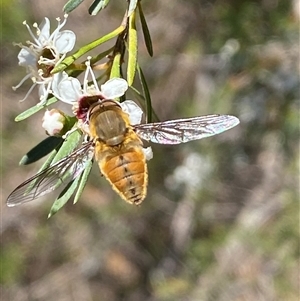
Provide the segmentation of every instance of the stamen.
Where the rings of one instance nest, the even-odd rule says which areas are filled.
[[[90,65],[89,57],[86,59],[88,59],[85,63],[86,67],[87,65],[86,71],[84,76],[83,85],[83,90],[86,94],[88,87],[88,76]]]
[[[59,60],[55,63],[55,66],[57,66],[63,61],[66,56],[66,52],[64,55],[63,53]]]
[[[21,48],[23,48],[24,45],[21,43],[19,43],[13,42],[13,46],[17,46]],[[26,47],[26,46],[25,45],[25,47]]]
[[[22,102],[27,99],[27,98],[32,91],[36,85],[35,82],[30,88],[23,99],[19,100],[19,102]]]
[[[37,37],[38,36],[42,33],[41,32],[40,28],[39,28],[37,23],[35,23],[34,22],[33,27],[36,28]]]
[[[26,41],[26,45],[27,44],[30,46],[25,46],[22,48],[27,47],[29,51],[30,48],[31,53],[32,53],[37,56],[38,55],[41,53],[41,45],[39,45],[35,44],[30,41]]]
[[[87,67],[87,73],[89,72],[91,76],[93,84],[93,87],[95,91],[100,93],[100,88],[99,90],[98,84],[93,71],[90,65],[91,56],[88,56],[87,58],[88,62],[87,60],[88,63],[86,63]]]
[[[34,82],[40,85],[42,85],[47,83],[51,83],[52,81],[52,79],[50,78],[45,78],[41,76],[40,77],[42,80],[41,81],[37,80]]]
[[[47,88],[45,88],[45,84],[40,86],[40,90],[42,88],[43,90],[41,94],[41,91],[39,91],[40,97],[40,103],[39,101],[38,105],[42,105],[46,104],[48,96],[51,90],[51,82],[49,82],[47,86]]]
[[[25,21],[22,23],[26,26],[29,33],[31,37],[32,37],[36,44],[39,44],[39,41],[38,40],[31,30],[31,29],[28,25],[26,21]],[[37,23],[33,24],[33,27],[35,27],[34,25]]]
[[[52,56],[53,56],[56,60],[58,56],[59,58],[59,54],[56,50],[56,48],[52,47],[48,47],[48,48],[50,51]]]
[[[59,32],[61,29],[66,23],[68,15],[66,13],[64,16],[64,20],[61,24],[60,21],[61,21],[60,18],[56,18],[57,22],[58,20],[58,25],[57,27],[52,33],[49,38],[49,40],[56,41],[57,36],[59,33]]]
[[[56,65],[55,60],[55,58],[51,59],[44,57],[41,56],[39,60],[38,59],[38,64],[40,65],[42,64],[51,66],[52,64],[52,66]]]
[[[41,69],[38,69],[38,74],[42,79],[43,76],[43,72],[45,72]]]
[[[18,85],[12,87],[13,90],[16,91],[29,77],[30,79],[31,74],[28,74],[24,77],[23,78],[19,83],[20,84],[16,84]]]

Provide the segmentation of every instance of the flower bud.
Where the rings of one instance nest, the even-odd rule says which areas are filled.
[[[63,134],[63,129],[66,123],[66,117],[62,111],[56,109],[52,109],[51,111],[47,110],[44,115],[43,120],[42,126],[45,130],[48,135],[53,136],[62,136]]]

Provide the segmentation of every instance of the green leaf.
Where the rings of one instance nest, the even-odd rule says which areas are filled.
[[[110,0],[95,0],[89,8],[89,14],[95,16],[93,15],[97,15],[98,12],[103,9],[107,6]]]
[[[80,197],[85,186],[93,164],[93,160],[92,160],[87,163],[87,164],[84,171],[80,177],[80,182],[76,193],[74,199],[73,204],[76,204]]]
[[[69,13],[79,6],[84,0],[70,0],[64,5],[63,10],[65,13]]]
[[[113,51],[114,47],[112,47],[107,50],[101,53],[96,56],[91,58],[91,65],[92,65],[99,61],[105,57],[110,53]],[[81,70],[72,70],[70,73],[69,71],[69,76],[76,77],[78,77],[85,69]],[[84,62],[81,63],[84,64]]]
[[[110,48],[94,57],[91,58],[91,64],[94,64],[99,61],[105,57],[114,50],[114,46]]]
[[[77,130],[76,129],[73,133],[69,134],[57,153],[55,157],[52,162],[52,164],[56,163],[57,162],[63,158],[69,155],[78,145],[81,139],[82,135],[81,131]]]
[[[61,137],[50,136],[45,139],[33,148],[25,155],[24,155],[19,163],[21,165],[27,165],[37,161],[38,160],[47,155],[56,148],[64,141]]]
[[[142,85],[143,93],[145,97],[146,103],[146,108],[147,118],[146,122],[148,123],[152,122],[152,104],[151,97],[146,80],[142,71],[142,70],[138,64],[137,66],[138,74]]]
[[[61,209],[68,201],[71,197],[75,191],[79,183],[80,178],[78,175],[78,177],[69,183],[68,184],[64,189],[59,196],[54,202],[52,206],[48,215],[48,218],[52,217],[55,213]]]
[[[51,71],[51,75],[62,71],[68,67],[76,60],[88,52],[102,44],[112,39],[118,35],[123,31],[124,31],[125,27],[123,24],[116,29],[108,34],[84,46],[77,51],[77,52],[70,56],[66,58],[57,66]]]
[[[137,50],[138,52],[137,43],[137,34],[135,20],[135,12],[133,12],[129,18],[129,22],[128,43],[128,50],[129,54],[128,58],[127,77],[127,82],[130,87],[133,83],[136,70],[137,60]]]
[[[139,13],[142,27],[142,29],[143,33],[146,47],[148,52],[151,57],[153,56],[153,51],[152,42],[150,34],[145,17],[143,13],[142,8],[140,2],[138,4]]]
[[[114,78],[115,77],[119,78],[121,77],[120,72],[120,65],[121,55],[120,53],[116,53],[114,57],[114,58],[110,74],[110,79]]]
[[[128,13],[128,17],[132,15],[131,14],[135,11],[137,4],[138,0],[130,0],[129,4]]]
[[[72,129],[77,121],[78,121],[77,117],[73,116],[69,116],[65,114],[64,115],[65,119],[63,128],[60,133],[60,135],[64,135]]]
[[[36,106],[32,107],[29,109],[18,115],[15,119],[16,123],[17,122],[24,120],[33,115],[39,111],[56,102],[57,102],[57,99],[55,97],[51,97],[46,103],[47,104],[42,105],[38,104]]]

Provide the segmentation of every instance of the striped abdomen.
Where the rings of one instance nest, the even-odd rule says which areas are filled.
[[[99,155],[99,165],[100,169],[103,174],[111,184],[114,190],[127,202],[138,205],[143,201],[146,195],[148,178],[147,167],[145,160],[145,156],[141,147],[137,146],[128,148],[124,145],[120,145],[119,147],[111,148],[107,148],[107,151],[102,151]]]

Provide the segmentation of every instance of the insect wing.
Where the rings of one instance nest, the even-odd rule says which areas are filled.
[[[53,191],[63,184],[67,184],[82,173],[88,162],[92,159],[94,152],[94,148],[92,142],[89,142],[62,159],[53,165],[47,168],[24,182],[20,185],[8,196],[7,205],[11,207],[27,202],[31,201]]]
[[[134,126],[137,134],[143,139],[152,142],[162,144],[177,144],[208,137],[224,132],[239,124],[239,120],[237,117],[229,115],[208,115],[204,116],[173,120],[169,121],[145,124],[142,124]]]

